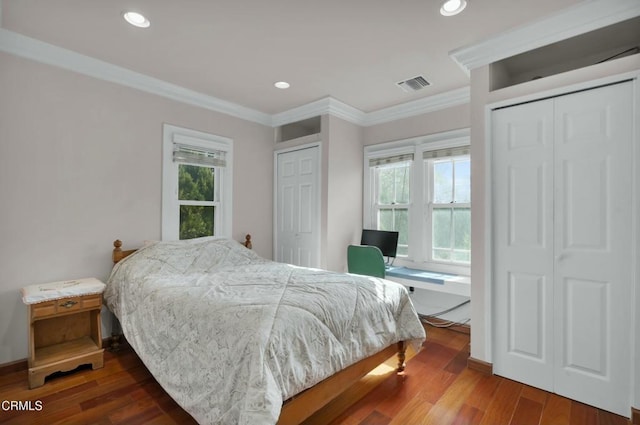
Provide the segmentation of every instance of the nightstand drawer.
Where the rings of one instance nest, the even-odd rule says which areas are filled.
[[[94,295],[88,295],[81,297],[82,299],[82,308],[84,309],[95,308],[101,308],[102,304],[102,295],[100,294],[96,294]]]
[[[31,305],[31,314],[32,318],[43,317],[56,314],[56,300],[47,302],[36,304]]]
[[[82,301],[82,297],[74,297],[70,298],[62,299],[56,301],[56,307],[57,313],[62,313],[81,310],[83,302]]]
[[[102,294],[93,294],[91,295],[87,295],[67,298],[40,303],[31,305],[31,315],[32,319],[40,318],[84,310],[101,308],[102,302]]]

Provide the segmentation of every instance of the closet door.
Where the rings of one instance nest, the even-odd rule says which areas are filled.
[[[625,416],[629,414],[631,385],[631,337],[633,269],[636,260],[633,253],[633,186],[633,103],[631,83],[622,83],[493,111],[493,135],[494,317],[495,340],[494,369],[497,374],[563,395]]]
[[[277,153],[276,170],[276,240],[275,257],[276,261],[307,267],[319,267],[320,263],[319,208],[319,146],[285,152]]]
[[[549,391],[553,389],[553,260],[553,99],[498,110],[493,113],[493,167],[494,289],[495,299],[494,312],[494,369],[496,373]]]
[[[555,271],[554,275],[555,313],[553,317],[556,329],[555,342],[555,392],[626,416],[630,409],[631,338],[630,333],[633,272],[632,241],[632,131],[633,113],[632,84],[627,82],[556,98],[555,105]]]

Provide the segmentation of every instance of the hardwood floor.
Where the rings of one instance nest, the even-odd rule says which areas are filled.
[[[427,327],[428,338],[422,351],[408,360],[406,374],[397,376],[392,369],[394,359],[382,365],[336,400],[305,421],[305,425],[416,425],[420,424],[453,425],[473,424],[478,425],[627,425],[628,419],[497,376],[487,376],[467,368],[466,363],[469,352],[469,335],[455,331]],[[166,394],[129,347],[118,353],[105,353],[105,367],[97,370],[85,369],[47,379],[45,386],[28,391],[27,370],[10,371],[0,376],[0,401],[31,401],[32,410],[37,408],[35,401],[42,401],[42,410],[22,411],[0,409],[0,424],[102,424],[195,424],[194,420]]]

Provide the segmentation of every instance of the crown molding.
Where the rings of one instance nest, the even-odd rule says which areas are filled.
[[[320,115],[328,114],[362,126],[371,126],[434,111],[469,102],[469,86],[398,105],[367,113],[331,97],[326,97],[310,103],[273,115],[268,114],[192,90],[100,60],[1,28],[0,29],[0,51],[61,68],[191,105],[265,125],[275,127]]]
[[[640,0],[594,0],[583,2],[542,19],[502,33],[475,44],[453,50],[448,55],[468,74],[473,69],[534,49],[635,17],[640,15]]]
[[[211,96],[206,95],[189,89],[87,56],[4,29],[0,28],[0,51],[69,70],[103,80],[115,83],[191,105],[218,112],[265,125],[270,125],[271,121],[270,115]]]
[[[448,108],[470,102],[470,88],[466,86],[461,88],[385,108],[367,113],[361,111],[333,98],[328,97],[273,115],[272,126],[276,127],[320,115],[329,114],[361,126],[371,126]]]
[[[320,115],[329,114],[343,119],[352,123],[361,125],[364,120],[365,113],[338,100],[331,97],[326,97],[283,112],[272,115],[271,126],[276,127]]]
[[[330,100],[328,113],[334,116],[355,124],[361,125],[366,119],[366,113],[358,109],[340,101],[334,98],[329,98]]]
[[[366,114],[364,121],[362,125],[367,126],[371,126],[423,114],[452,107],[470,102],[470,87],[466,86],[461,88],[423,98],[371,112]]]

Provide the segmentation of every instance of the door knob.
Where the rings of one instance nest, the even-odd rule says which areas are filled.
[[[558,262],[563,261],[565,258],[566,260],[567,254],[564,252],[556,256],[555,257],[555,261]]]

